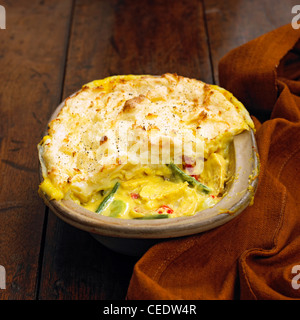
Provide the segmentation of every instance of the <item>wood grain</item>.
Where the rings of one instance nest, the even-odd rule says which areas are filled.
[[[35,299],[38,282],[39,263],[45,208],[37,193],[37,189],[39,181],[38,177],[37,144],[50,114],[57,104],[61,96],[61,88],[65,59],[65,47],[68,36],[67,31],[70,18],[71,6],[71,1],[20,1],[16,2],[6,1],[0,2],[6,8],[7,22],[6,30],[0,30],[0,128],[0,170],[1,174],[0,193],[0,265],[4,265],[6,272],[6,290],[0,290],[0,299]]]
[[[203,18],[202,3],[196,0],[174,1],[153,0],[133,1],[109,1],[77,1],[74,15],[65,86],[65,97],[77,90],[85,83],[95,79],[117,74],[161,74],[167,72],[175,72],[181,75],[193,77],[209,82],[212,80]]]

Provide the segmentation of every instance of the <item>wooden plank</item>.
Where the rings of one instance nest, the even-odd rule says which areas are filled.
[[[212,80],[203,19],[202,4],[198,1],[107,1],[82,1],[76,1],[66,73],[64,92],[64,98],[77,90],[86,82],[115,74],[161,74],[167,72],[176,72],[182,75],[199,78],[209,82]],[[94,240],[89,234],[69,226],[51,214],[48,221],[44,262],[41,280],[40,299],[124,299],[129,281],[136,258],[127,257],[113,252],[105,248]]]
[[[283,25],[291,23],[293,15],[291,13],[292,7],[297,4],[298,0],[253,0],[249,1],[233,0],[226,1],[212,0],[203,0],[211,53],[214,76],[214,80],[218,85],[218,63],[223,56],[231,50],[259,36]]]
[[[67,39],[71,8],[71,0],[20,1],[0,1],[6,10],[6,30],[0,30],[0,154],[0,264],[6,269],[6,290],[0,290],[0,300],[7,299],[35,299],[39,267],[39,258],[43,227],[45,208],[37,193],[39,181],[38,176],[38,166],[36,146],[46,125],[49,116],[61,97],[61,88],[65,59],[65,46]]]
[[[106,1],[77,1],[76,5],[71,44],[68,62],[67,76],[64,93],[66,97],[79,88],[85,83],[92,80],[116,74],[161,74],[167,72],[175,72],[180,75],[198,78],[208,82],[212,81],[207,42],[203,20],[202,3],[196,0],[188,1],[157,0],[137,1]]]

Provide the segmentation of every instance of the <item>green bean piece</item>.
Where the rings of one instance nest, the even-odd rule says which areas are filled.
[[[169,215],[167,214],[154,214],[152,215],[147,215],[143,217],[133,218],[136,219],[142,220],[155,219],[162,219],[169,218]]]
[[[103,212],[107,205],[109,205],[110,201],[112,200],[120,185],[119,181],[118,183],[117,181],[116,183],[108,195],[105,197],[96,210],[96,213],[100,213]]]
[[[110,217],[118,217],[120,213],[121,213],[126,210],[126,205],[123,201],[119,200],[113,200],[111,204],[110,205]]]
[[[195,186],[205,193],[209,193],[211,191],[209,188],[198,181],[193,177],[187,174],[183,171],[177,166],[172,162],[166,166],[169,166],[173,173],[178,175],[183,181],[187,181],[189,184],[190,185]]]

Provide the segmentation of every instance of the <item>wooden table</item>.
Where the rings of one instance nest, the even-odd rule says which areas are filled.
[[[112,252],[95,241],[89,234],[64,223],[45,207],[37,193],[39,183],[37,150],[36,146],[40,139],[52,112],[63,99],[89,81],[116,74],[161,74],[167,72],[175,72],[180,75],[197,78],[209,83],[218,83],[218,61],[230,50],[266,32],[292,21],[291,8],[299,2],[295,0],[182,0],[178,1],[154,0],[142,1],[112,0],[56,0],[8,1],[1,0],[0,4],[6,8],[6,30],[0,30],[0,178],[0,264],[6,270],[6,289],[0,289],[0,299],[9,300],[93,300],[124,299],[136,259]]]

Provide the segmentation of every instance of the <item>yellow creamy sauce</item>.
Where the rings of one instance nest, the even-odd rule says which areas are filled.
[[[160,77],[148,76],[116,76],[94,81],[84,86],[80,92],[68,99],[60,113],[49,125],[48,133],[38,145],[40,161],[44,180],[40,185],[40,191],[55,200],[70,199],[87,209],[95,212],[106,198],[106,203],[99,214],[125,219],[166,216],[170,218],[194,214],[215,204],[224,196],[233,177],[234,167],[234,155],[232,143],[234,135],[254,127],[247,110],[227,91],[216,86],[207,85],[200,81],[167,74]],[[148,138],[153,131],[156,137],[167,135],[175,149],[179,132],[187,128],[192,132],[191,140],[199,133],[203,143],[203,170],[198,174],[191,176],[207,188],[207,192],[186,180],[167,163],[148,164],[136,163],[128,156],[128,161],[124,161],[124,154],[120,152],[121,144],[111,144],[112,128],[123,122],[131,124],[130,131],[134,128],[142,139]],[[184,162],[175,166],[188,175],[192,167]],[[113,196],[109,196],[114,186],[118,181],[119,187]],[[151,140],[148,145],[154,149],[156,140]],[[118,152],[117,158],[107,156],[111,150],[113,155]],[[155,148],[161,152],[163,140]],[[175,160],[175,151],[171,155],[171,161]],[[195,154],[194,150],[190,150],[190,158]]]

